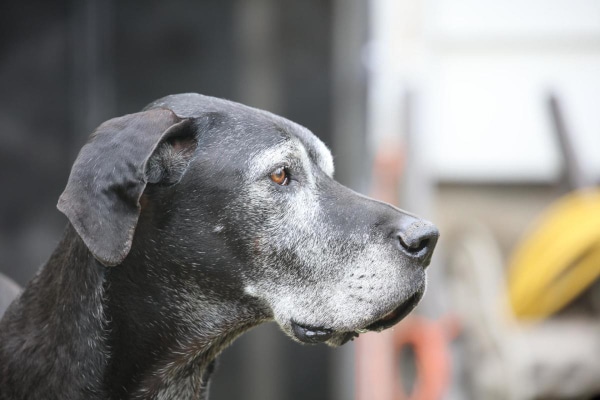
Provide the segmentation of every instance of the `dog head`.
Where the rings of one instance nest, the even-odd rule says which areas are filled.
[[[432,224],[404,211],[358,194],[334,181],[332,156],[324,144],[305,128],[278,116],[235,103],[194,94],[181,94],[157,100],[140,113],[114,119],[100,126],[78,156],[59,205],[94,256],[105,265],[116,266],[144,246],[146,258],[159,257],[178,267],[168,272],[182,282],[197,287],[202,296],[237,298],[253,303],[268,317],[273,317],[286,333],[300,342],[340,345],[361,332],[382,330],[394,325],[414,308],[425,292],[427,268],[439,233]]]

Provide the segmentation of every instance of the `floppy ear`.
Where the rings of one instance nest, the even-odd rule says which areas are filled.
[[[105,265],[112,266],[120,264],[126,257],[131,247],[133,236],[141,210],[140,198],[149,180],[147,172],[149,159],[158,148],[164,148],[163,144],[178,136],[178,132],[190,130],[191,120],[178,118],[172,111],[163,109],[153,109],[112,119],[99,126],[81,150],[72,168],[66,188],[60,197],[57,206],[66,216],[95,258]],[[159,183],[163,177],[169,179],[171,184],[180,179],[183,172],[181,164],[174,177],[166,172],[169,166],[159,162],[157,167],[152,168],[150,183]]]

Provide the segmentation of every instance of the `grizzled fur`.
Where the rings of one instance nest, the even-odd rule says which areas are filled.
[[[209,376],[218,353],[241,333],[263,322],[274,319],[288,335],[300,342],[341,345],[364,331],[385,329],[399,321],[415,306],[425,290],[425,271],[438,235],[435,226],[403,211],[352,192],[334,181],[331,153],[309,130],[275,115],[230,102],[190,93],[162,98],[138,113],[110,120],[100,126],[80,152],[58,207],[70,219],[64,237],[44,267],[7,311],[0,324],[0,399],[206,399]],[[283,167],[289,179],[284,185],[276,184],[269,175]]]

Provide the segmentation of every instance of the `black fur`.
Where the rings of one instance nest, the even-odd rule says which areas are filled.
[[[387,296],[355,300],[369,312],[365,315],[329,318],[340,326],[324,326],[322,338],[337,346],[355,335],[356,328],[385,329],[404,316],[399,313],[394,321],[382,317],[395,309],[409,311],[424,292],[424,268],[429,262],[438,233],[432,225],[392,207],[357,195],[333,181],[321,168],[328,168],[322,144],[307,131],[279,117],[230,102],[189,94],[164,98],[141,112],[102,123],[79,154],[58,207],[70,218],[63,238],[45,266],[7,310],[0,324],[0,399],[206,399],[210,373],[219,352],[245,330],[278,316],[278,312],[267,297],[251,292],[264,282],[267,288],[307,287],[307,297],[326,279],[335,271],[351,281],[364,278],[344,271],[347,263],[355,261],[371,240],[380,242],[391,267],[380,288],[397,279]],[[322,240],[322,249],[309,249],[310,260],[320,250],[327,272],[301,258],[297,229],[279,224],[282,217],[294,219],[294,210],[285,209],[308,181],[314,181],[311,191],[326,214],[317,224],[331,224],[335,237]],[[246,175],[253,154],[277,145],[293,137],[301,142],[312,166],[292,160],[289,166],[296,174],[286,189],[269,181],[267,172],[260,172],[252,183]],[[310,327],[293,330],[288,326],[302,321],[277,320],[288,333],[301,332],[296,340],[310,343]],[[264,199],[257,202],[247,187],[261,188]],[[274,229],[289,229],[289,236],[267,236]],[[368,276],[374,279],[381,271],[375,270]],[[314,300],[307,298],[304,303],[311,307]],[[298,315],[314,315],[303,309]]]

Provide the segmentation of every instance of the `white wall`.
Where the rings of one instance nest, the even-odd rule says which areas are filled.
[[[567,124],[573,134],[585,171],[600,179],[600,2],[591,0],[527,0],[523,1],[467,0],[430,0],[426,2],[411,0],[372,0],[372,40],[365,53],[371,76],[369,112],[369,132],[374,146],[384,136],[403,133],[399,112],[402,108],[402,93],[409,87],[419,98],[415,131],[419,135],[418,156],[436,179],[449,180],[502,181],[546,181],[556,179],[562,162],[545,103],[545,96],[551,90],[558,94],[564,107]]]

